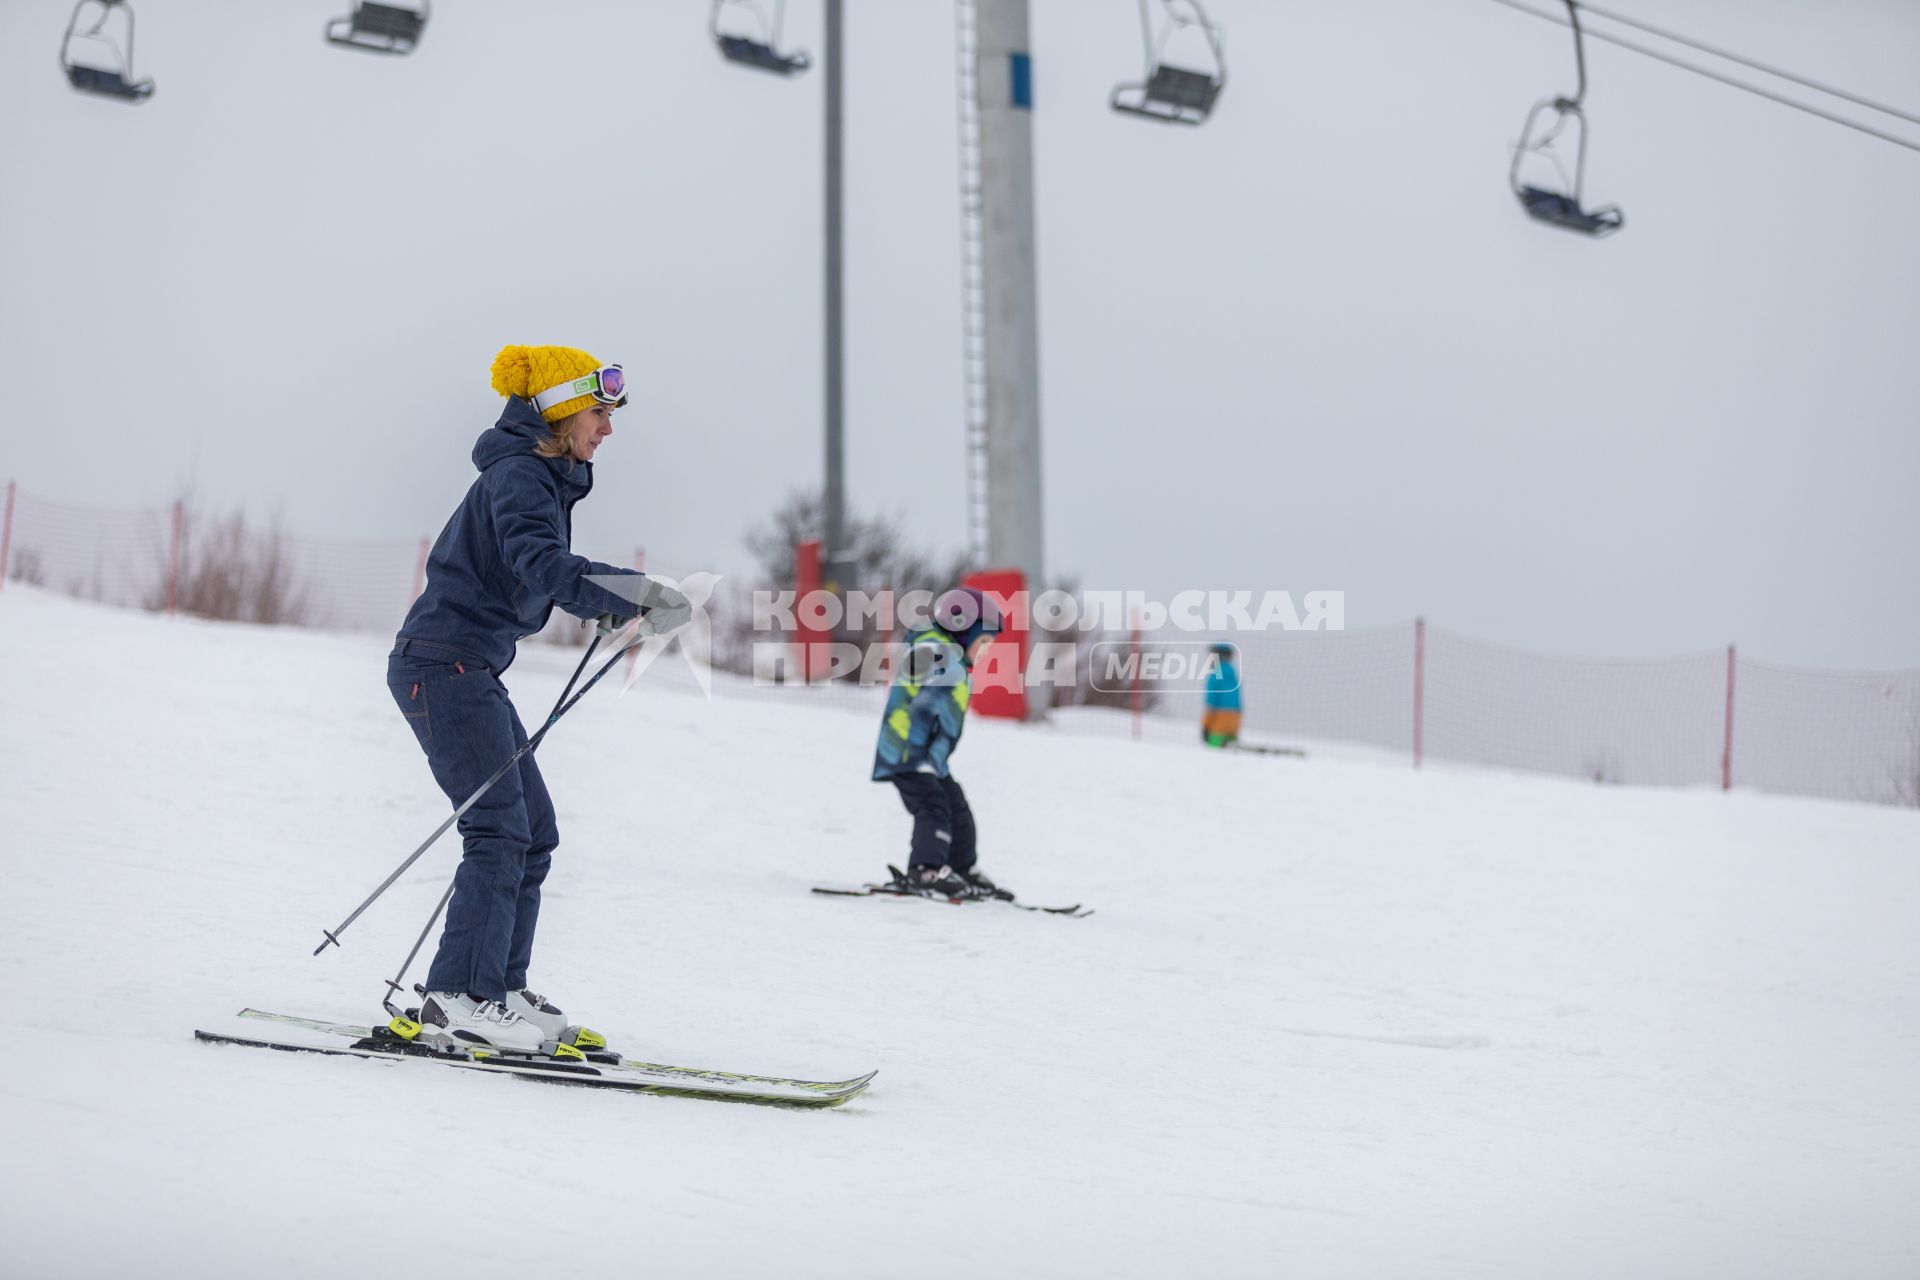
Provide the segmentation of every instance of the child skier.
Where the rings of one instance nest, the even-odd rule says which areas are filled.
[[[975,823],[964,792],[951,774],[949,761],[961,735],[970,694],[968,673],[999,631],[997,610],[978,590],[963,587],[946,593],[936,602],[930,627],[908,634],[883,715],[872,778],[894,784],[914,823],[905,887],[928,896],[1012,898],[977,868]]]
[[[1207,746],[1222,748],[1234,745],[1239,737],[1241,724],[1241,694],[1240,679],[1235,660],[1237,656],[1234,644],[1217,642],[1212,648],[1212,665],[1208,675],[1202,726],[1202,739]]]
[[[456,806],[464,802],[529,739],[499,678],[513,661],[517,640],[543,629],[555,604],[574,616],[621,624],[644,612],[662,632],[691,616],[685,596],[644,576],[571,554],[571,509],[592,490],[592,457],[612,431],[612,411],[626,403],[623,371],[575,348],[507,346],[490,370],[493,390],[509,398],[498,423],[480,435],[471,455],[479,474],[429,553],[425,586],[397,635],[388,666],[388,688],[428,758],[436,782]],[[553,806],[531,752],[474,802],[458,822],[464,846],[441,939],[427,977],[420,1022],[430,1038],[529,1052],[564,1033],[569,1021],[559,1009],[526,987],[541,892],[558,839]],[[617,593],[587,580],[598,575],[633,576],[632,586]]]

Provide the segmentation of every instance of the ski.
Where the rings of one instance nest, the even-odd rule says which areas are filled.
[[[1085,918],[1095,913],[1084,905],[1054,906],[1026,903],[1007,898],[950,897],[944,894],[919,892],[896,883],[868,883],[857,887],[813,886],[812,893],[830,896],[910,898],[962,906],[975,903],[995,902],[1024,911],[1045,913],[1066,918]]]
[[[1243,743],[1237,741],[1226,746],[1227,751],[1240,753],[1279,756],[1303,759],[1308,757],[1304,750],[1293,747]]]
[[[517,1075],[550,1081],[668,1095],[807,1107],[837,1107],[865,1090],[877,1073],[834,1081],[817,1081],[639,1062],[613,1053],[562,1046],[553,1051],[559,1056],[543,1057],[429,1044],[411,1039],[395,1027],[412,1026],[403,1019],[379,1028],[245,1009],[239,1016],[351,1040],[349,1045],[270,1040],[196,1030],[196,1038],[206,1042],[369,1058],[395,1058]]]
[[[368,1059],[390,1059],[490,1072],[549,1082],[680,1097],[808,1108],[838,1107],[865,1089],[865,1083],[838,1094],[783,1090],[767,1085],[735,1085],[730,1087],[686,1077],[643,1078],[608,1067],[532,1059],[499,1060],[483,1052],[441,1051],[399,1043],[406,1047],[390,1047],[360,1040],[339,1047],[260,1039],[196,1030],[195,1039],[209,1043]]]
[[[717,1071],[712,1069],[649,1063],[627,1058],[613,1051],[596,1052],[589,1047],[584,1054],[588,1061],[618,1067],[622,1070],[720,1082],[764,1084],[798,1088],[819,1093],[835,1093],[868,1083],[877,1072],[833,1082]],[[379,1036],[382,1032],[369,1027],[294,1016],[247,1008],[240,1011],[240,1017],[274,1022],[357,1039]],[[605,1046],[605,1039],[587,1032],[592,1044]],[[579,1043],[584,1048],[589,1041],[583,1038]]]

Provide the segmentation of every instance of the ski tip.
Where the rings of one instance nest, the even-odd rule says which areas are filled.
[[[826,1106],[837,1107],[865,1092],[878,1074],[877,1069],[851,1080],[843,1087],[823,1095],[828,1100]]]

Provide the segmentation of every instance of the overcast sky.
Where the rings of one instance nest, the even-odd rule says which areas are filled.
[[[1232,75],[1214,120],[1199,130],[1162,129],[1106,111],[1107,89],[1139,67],[1132,0],[1036,0],[1032,22],[1049,567],[1096,587],[1345,589],[1350,626],[1429,621],[1511,647],[1602,656],[1661,655],[1738,642],[1749,657],[1825,667],[1920,666],[1920,156],[1602,45],[1591,46],[1589,200],[1623,204],[1628,228],[1600,243],[1529,224],[1505,187],[1508,147],[1534,99],[1573,87],[1567,32],[1483,0],[1216,0]],[[707,44],[701,0],[447,0],[414,57],[388,60],[329,48],[319,31],[349,0],[139,0],[138,68],[159,90],[137,110],[71,93],[55,67],[65,0],[0,2],[0,346],[13,400],[0,471],[33,492],[76,502],[161,504],[190,482],[205,505],[281,513],[290,529],[412,539],[437,529],[472,478],[467,450],[498,412],[486,368],[502,343],[565,343],[626,364],[637,385],[576,524],[576,548],[619,561],[637,544],[672,568],[744,569],[744,530],[820,472],[820,74],[784,81],[726,65]],[[952,12],[945,0],[848,0],[849,496],[859,511],[898,514],[929,548],[965,544]],[[1920,112],[1920,5],[1907,0],[1616,0],[1626,11]],[[789,42],[818,49],[819,2],[792,0]]]

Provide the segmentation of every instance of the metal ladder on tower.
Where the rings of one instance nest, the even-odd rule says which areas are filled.
[[[986,308],[983,233],[981,133],[978,88],[978,20],[976,0],[955,0],[958,65],[958,117],[963,348],[964,418],[967,476],[968,552],[975,569],[988,566],[990,521],[988,451],[989,423],[986,358]]]

